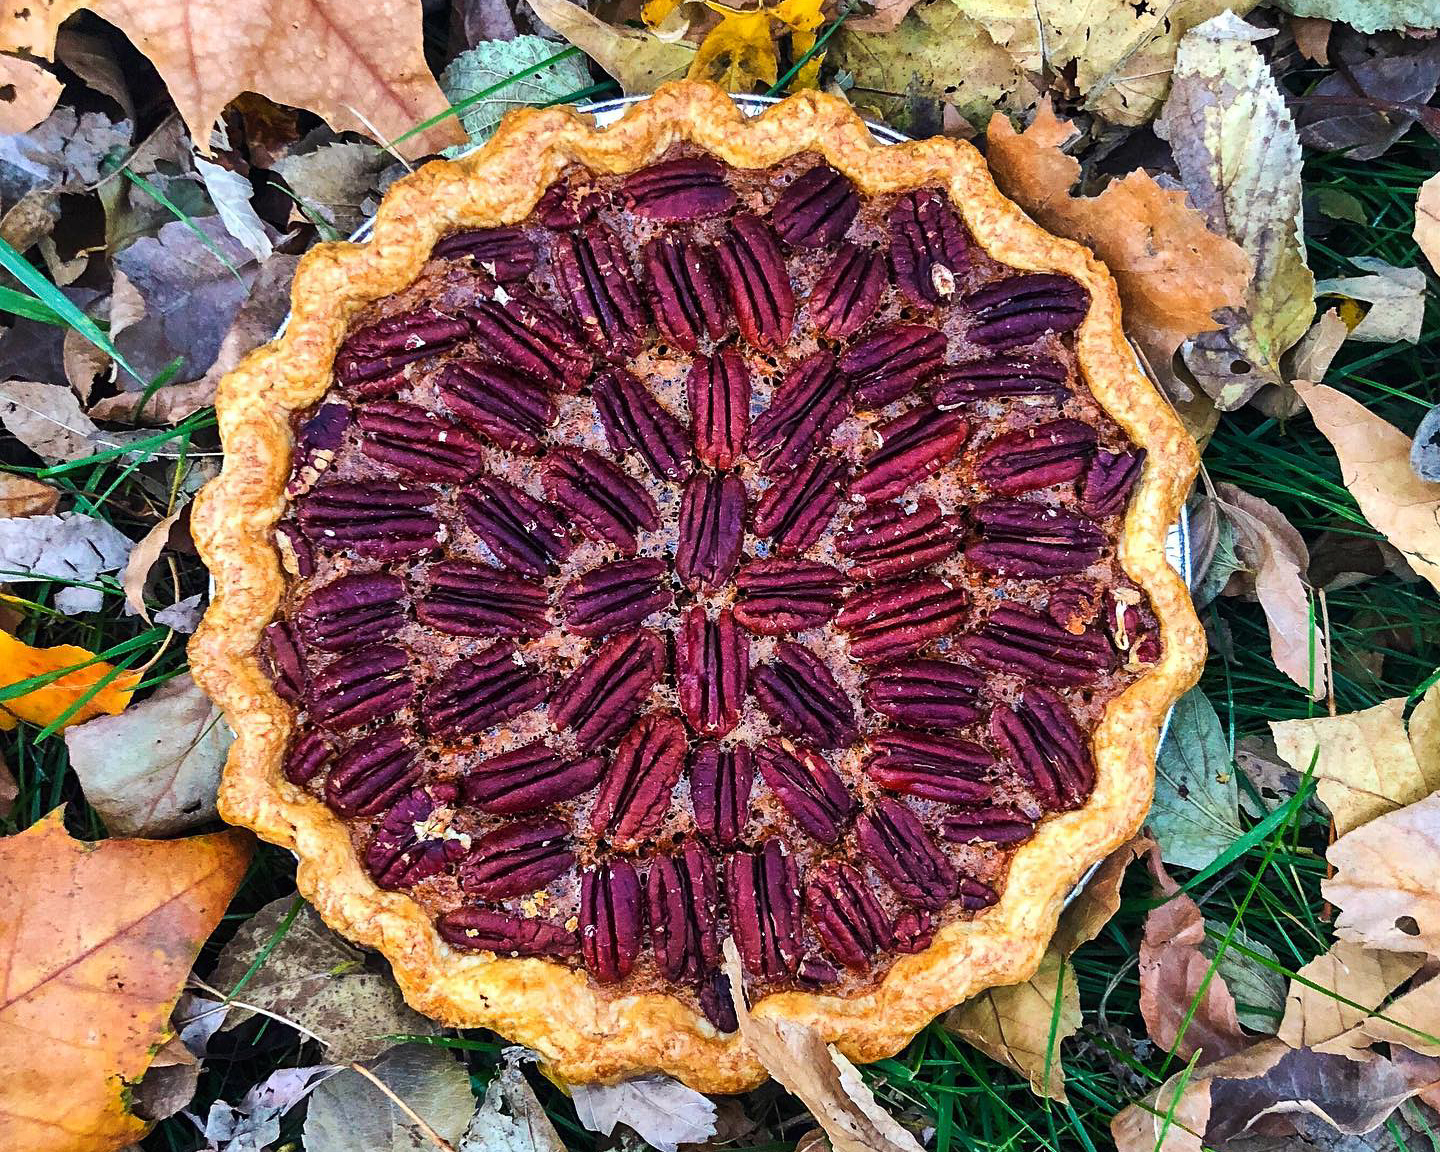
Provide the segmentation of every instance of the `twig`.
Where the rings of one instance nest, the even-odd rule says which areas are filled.
[[[455,1152],[454,1146],[442,1137],[419,1115],[387,1085],[370,1070],[357,1062],[349,1062],[348,1067],[371,1082],[401,1111],[406,1115],[421,1132],[425,1136],[442,1152]]]

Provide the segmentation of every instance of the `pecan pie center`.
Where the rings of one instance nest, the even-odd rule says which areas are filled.
[[[1089,297],[1068,277],[1007,269],[981,250],[940,188],[871,196],[812,154],[763,170],[736,170],[680,145],[659,162],[622,178],[568,170],[520,225],[448,235],[414,285],[362,314],[338,352],[331,394],[297,422],[289,507],[276,533],[290,588],[263,646],[276,691],[299,712],[285,772],[349,822],[356,851],[379,886],[407,891],[453,948],[556,959],[620,994],[663,990],[690,999],[721,1029],[733,1028],[718,942],[730,934],[759,990],[800,986],[848,996],[872,987],[897,953],[921,951],[945,922],[978,914],[1003,892],[1010,853],[1051,813],[1084,805],[1095,782],[1089,736],[1106,705],[1160,655],[1149,603],[1120,570],[1113,545],[1143,458],[1085,388],[1071,346]]]

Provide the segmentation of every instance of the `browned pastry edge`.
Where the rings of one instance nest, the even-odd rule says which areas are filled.
[[[752,1014],[804,1021],[856,1062],[891,1056],[934,1016],[983,988],[1023,981],[1038,964],[1067,893],[1090,866],[1135,833],[1150,807],[1158,729],[1171,703],[1199,676],[1205,642],[1187,590],[1165,558],[1164,544],[1197,468],[1196,445],[1140,370],[1122,333],[1117,290],[1105,267],[1080,245],[1044,233],[995,188],[981,156],[968,144],[942,139],[881,146],[844,101],[811,91],[791,98],[749,120],[718,87],[684,82],[666,85],[604,130],[569,109],[512,111],[483,150],[456,162],[432,162],[388,190],[368,244],[324,243],[306,254],[293,281],[293,314],[282,338],[250,355],[221,382],[216,407],[225,452],[223,472],[195,500],[193,535],[215,579],[215,597],[189,648],[195,677],[223,709],[236,733],[220,792],[220,813],[299,856],[298,887],[332,927],[387,956],[410,1005],[450,1026],[490,1028],[538,1051],[564,1080],[603,1082],[658,1069],[706,1092],[738,1092],[763,1081],[766,1072],[736,1034],[722,1034],[677,998],[662,993],[612,997],[592,986],[585,972],[543,959],[499,958],[455,950],[441,940],[425,912],[405,893],[378,889],[357,858],[345,823],[310,794],[284,780],[280,764],[293,719],[255,657],[261,630],[273,617],[285,586],[272,532],[283,511],[293,444],[290,416],[316,402],[330,386],[333,358],[351,320],[364,305],[410,285],[439,237],[453,229],[521,222],[553,179],[570,163],[619,174],[652,162],[677,141],[688,140],[737,168],[764,168],[802,151],[816,151],[870,194],[944,185],[978,243],[994,258],[1017,269],[1066,272],[1089,288],[1093,304],[1076,337],[1079,363],[1094,397],[1148,454],[1118,544],[1123,569],[1149,596],[1162,629],[1163,659],[1109,705],[1094,734],[1097,785],[1086,807],[1049,817],[1015,854],[1000,902],[971,920],[944,925],[928,950],[899,957],[874,991],[848,999],[793,990],[766,996]]]

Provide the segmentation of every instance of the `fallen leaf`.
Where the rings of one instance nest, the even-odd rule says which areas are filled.
[[[1224,936],[1230,925],[1207,919],[1207,935],[1200,951],[1216,963],[1216,979],[1223,981],[1234,1000],[1237,1018],[1242,1027],[1252,1032],[1273,1036],[1283,1016],[1286,994],[1286,982],[1279,970],[1281,964],[1278,955],[1265,943],[1246,932],[1243,926],[1237,925],[1231,936],[1231,946],[1220,952],[1216,943],[1216,935]]]
[[[1094,939],[1119,909],[1121,884],[1128,868],[1134,861],[1153,847],[1155,842],[1143,832],[1105,857],[1079,891],[1072,895],[1060,917],[1051,945],[1068,957],[1081,946]]]
[[[1282,93],[1254,42],[1271,36],[1227,12],[1197,27],[1182,39],[1176,59],[1173,86],[1154,130],[1169,143],[1185,187],[1212,229],[1235,240],[1251,259],[1254,268],[1246,306],[1221,315],[1225,329],[1197,336],[1184,352],[1185,363],[1222,412],[1241,407],[1263,384],[1284,385],[1281,356],[1306,333],[1314,312],[1314,278],[1307,265],[1301,231],[1300,145]]]
[[[1440,273],[1440,172],[1428,178],[1421,186],[1417,196],[1413,237],[1435,272]]]
[[[1251,575],[1250,585],[1265,614],[1270,634],[1272,659],[1277,667],[1316,700],[1325,696],[1327,683],[1325,638],[1313,613],[1305,582],[1309,557],[1304,541],[1278,508],[1261,498],[1227,483],[1215,485],[1222,509],[1236,529],[1235,551]]]
[[[13,729],[20,720],[44,727],[55,721],[83,697],[89,696],[64,723],[66,728],[102,714],[117,714],[127,706],[142,675],[137,671],[122,671],[96,692],[91,690],[114,671],[114,666],[103,661],[96,661],[93,653],[77,646],[63,645],[46,648],[32,647],[0,630],[0,690],[32,678],[74,668],[46,684],[0,702],[0,731]]]
[[[353,1069],[344,1069],[325,1081],[311,1094],[304,1125],[305,1152],[431,1152],[436,1145],[392,1099],[369,1079]],[[389,1049],[367,1065],[367,1069],[428,1125],[438,1138],[452,1142],[460,1138],[476,1106],[465,1066],[446,1048],[417,1044],[404,1044]]]
[[[512,1047],[502,1050],[500,1066],[487,1085],[481,1104],[470,1121],[460,1141],[457,1152],[567,1152],[564,1144],[520,1068],[521,1060],[530,1055],[523,1049]]]
[[[207,1148],[220,1152],[261,1152],[275,1144],[281,1136],[280,1118],[309,1095],[337,1070],[333,1064],[298,1068],[281,1068],[271,1073],[265,1080],[249,1089],[237,1106],[218,1099],[211,1106],[204,1121],[188,1113],[207,1142]]]
[[[448,100],[456,107],[482,92],[503,84],[494,94],[467,105],[459,118],[472,143],[487,140],[505,113],[515,107],[561,101],[593,84],[584,57],[572,56],[525,77],[505,83],[511,77],[556,55],[562,48],[556,42],[526,35],[480,43],[455,57],[440,76],[440,85]]]
[[[185,512],[186,505],[155,524],[139,542],[135,544],[126,563],[122,583],[128,608],[149,623],[150,615],[143,598],[145,585],[151,569],[169,543],[172,530]]]
[[[260,219],[250,201],[255,192],[249,180],[243,175],[197,155],[194,159],[194,164],[204,183],[207,192],[229,234],[259,261],[267,260],[274,250],[270,230]]]
[[[1415,124],[1440,82],[1440,46],[1416,40],[1396,46],[1376,44],[1370,57],[1344,59],[1340,68],[1324,77],[1297,101],[1296,123],[1302,145],[1317,151],[1342,153],[1350,160],[1371,160],[1383,154]]]
[[[1334,943],[1329,950],[1298,969],[1286,999],[1285,1013],[1277,1036],[1293,1048],[1310,1048],[1320,1051],[1354,1052],[1349,1041],[1336,1046],[1335,1041],[1351,1031],[1387,1000],[1393,992],[1421,967],[1421,957],[1367,948],[1343,941]]]
[[[0,136],[0,197],[11,204],[33,189],[43,188],[67,192],[84,192],[101,181],[101,164],[113,150],[129,146],[133,126],[127,121],[114,122],[101,112],[79,113],[69,105],[58,107],[38,126],[22,134]]]
[[[1440,955],[1440,796],[1433,795],[1397,811],[1379,817],[1339,838],[1325,853],[1334,873],[1322,882],[1322,895],[1341,909],[1334,925],[1338,938],[1390,951]]]
[[[1331,307],[1321,315],[1297,344],[1294,350],[1289,375],[1292,382],[1297,379],[1318,383],[1322,381],[1334,357],[1350,332],[1336,310]]]
[[[125,566],[135,543],[104,520],[72,511],[56,515],[35,515],[13,519],[0,519],[0,580],[18,581],[52,579],[80,584],[94,583],[102,573],[114,572]],[[70,614],[100,610],[104,596],[98,588],[62,588],[56,597],[56,607]]]
[[[26,133],[46,119],[55,107],[63,88],[62,84],[54,74],[33,62],[10,56],[0,56],[0,135]]]
[[[609,26],[570,0],[529,0],[530,7],[542,21],[569,42],[582,50],[621,85],[622,91],[628,95],[652,92],[663,82],[683,78],[695,57],[695,46],[682,42],[666,42],[647,31]]]
[[[195,141],[206,151],[211,129],[230,100],[248,90],[317,113],[333,127],[396,138],[421,121],[448,107],[423,58],[420,4],[412,0],[373,0],[360,6],[332,0],[296,9],[275,0],[188,0],[183,6],[144,0],[65,0],[0,12],[0,50],[52,58],[60,22],[75,11],[88,8],[126,34],[156,66]],[[418,156],[461,141],[461,133],[453,120],[446,120],[401,145],[405,155]]]
[[[1203,1081],[1191,1083],[1187,1070],[1173,1076],[1141,1102],[1130,1104],[1111,1120],[1111,1134],[1118,1152],[1202,1152],[1204,1133],[1208,1125],[1211,1107],[1208,1085]]]
[[[1292,16],[1289,25],[1297,47],[1303,57],[1312,62],[1328,67],[1330,63],[1328,49],[1333,23],[1329,19]]]
[[[1347,395],[1331,387],[1297,382],[1296,386],[1318,428],[1332,444],[1340,460],[1343,481],[1369,522],[1400,551],[1415,571],[1440,590],[1440,483],[1423,481],[1410,466],[1411,438]]]
[[[98,427],[81,409],[78,399],[68,386],[12,379],[0,385],[0,421],[16,438],[49,463],[67,462],[92,455],[103,446],[93,438],[99,433]]]
[[[1298,16],[1323,18],[1347,24],[1364,33],[1411,28],[1433,28],[1440,24],[1440,19],[1431,0],[1275,0],[1275,6]]]
[[[126,118],[134,120],[135,112],[124,69],[116,57],[112,42],[103,36],[84,33],[76,30],[73,24],[68,27],[62,26],[56,39],[55,59],[81,78],[89,87],[113,100]]]
[[[265,947],[275,943],[264,962],[244,986],[241,1000],[292,1023],[324,1043],[328,1055],[338,1063],[371,1059],[388,1049],[392,1035],[433,1035],[439,1027],[408,1007],[393,980],[363,953],[332,932],[310,906],[304,903],[284,935],[273,941],[298,897],[285,896],[267,905],[244,923],[222,951],[209,982],[226,992],[239,982]],[[253,1018],[253,1011],[235,1005],[222,1028],[228,1031]]]
[[[105,1152],[139,1139],[149,1126],[128,1110],[129,1085],[141,1080],[167,1033],[170,1014],[199,949],[217,924],[245,873],[253,840],[239,830],[174,841],[110,839],[91,844],[69,838],[60,808],[34,825],[0,842],[0,1053],[6,1067],[26,1072],[0,1080],[0,1146],[16,1149],[68,1149]]]
[[[189,634],[194,632],[198,626],[204,611],[202,594],[196,593],[154,613],[154,622],[180,633]]]
[[[1433,483],[1440,483],[1440,403],[1429,410],[1418,425],[1411,449],[1410,460],[1412,469],[1421,480]]]
[[[783,1018],[753,1018],[743,996],[743,973],[734,939],[727,938],[722,946],[741,1038],[770,1075],[805,1105],[824,1130],[834,1152],[923,1152],[916,1138],[882,1108],[851,1062],[809,1027]]]
[[[1406,700],[1402,696],[1355,713],[1269,722],[1278,752],[1301,775],[1313,768],[1319,796],[1333,816],[1337,835],[1342,835],[1380,816],[1412,803],[1440,788],[1440,747],[1425,748],[1407,736],[1403,717]]]
[[[0,756],[0,817],[8,818],[12,815],[14,801],[19,797],[19,787],[17,781],[2,756]]]
[[[0,518],[43,516],[53,513],[58,505],[60,491],[46,484],[15,473],[0,472]],[[0,522],[0,556],[3,556],[4,526]]]
[[[1364,342],[1391,343],[1402,341],[1413,344],[1419,341],[1425,311],[1426,279],[1424,272],[1417,268],[1397,268],[1377,258],[1360,256],[1351,258],[1351,263],[1372,274],[1365,276],[1337,278],[1317,282],[1315,289],[1317,296],[1339,296],[1354,301],[1363,301],[1372,305],[1358,324],[1349,330],[1349,339]]]
[[[617,1125],[625,1124],[659,1152],[678,1152],[678,1145],[705,1142],[715,1133],[716,1107],[709,1098],[668,1075],[649,1075],[632,1078],[615,1084],[571,1084],[571,1093],[580,1123],[592,1131],[611,1136]]]
[[[1428,979],[1420,980],[1357,1024],[1350,1032],[1336,1038],[1335,1045],[1349,1045],[1342,1053],[1354,1057],[1358,1053],[1366,1057],[1375,1056],[1374,1045],[1379,1044],[1404,1047],[1420,1055],[1432,1057],[1440,1056],[1440,1039],[1436,1035],[1440,1030],[1440,976],[1431,975]]]
[[[359,229],[366,219],[364,208],[367,200],[378,199],[376,192],[380,174],[388,166],[389,158],[381,149],[359,142],[336,142],[323,145],[312,152],[291,154],[277,162],[275,169],[304,207],[332,226],[337,238],[346,238]]]
[[[111,835],[157,837],[174,835],[216,819],[216,801],[221,769],[233,737],[217,709],[187,674],[169,681],[150,698],[116,716],[99,717],[68,729],[65,735],[71,766],[79,777],[87,802],[98,811]]]
[[[744,93],[752,91],[758,85],[769,86],[775,83],[778,73],[778,58],[771,31],[771,15],[763,4],[756,8],[740,10],[717,4],[712,1],[707,6],[721,14],[721,21],[707,33],[698,50],[687,75],[689,79],[710,81],[729,91]]]
[[[1178,699],[1171,714],[1169,731],[1157,757],[1154,805],[1147,821],[1165,863],[1196,869],[1206,867],[1242,834],[1238,812],[1238,788],[1226,738],[1212,704],[1197,687]]]

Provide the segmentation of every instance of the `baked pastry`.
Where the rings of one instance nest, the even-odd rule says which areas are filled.
[[[217,403],[226,464],[195,505],[194,535],[217,581],[214,601],[191,647],[195,673],[237,730],[220,797],[224,817],[297,852],[299,887],[333,927],[386,954],[411,1005],[453,1026],[486,1026],[540,1051],[561,1077],[583,1082],[660,1069],[706,1091],[741,1090],[764,1076],[736,1033],[719,941],[735,937],[754,1013],[805,1021],[859,1061],[890,1055],[934,1015],[980,989],[1025,978],[1038,962],[1066,894],[1090,865],[1131,835],[1147,812],[1161,718],[1198,673],[1204,644],[1191,604],[1162,547],[1197,465],[1194,447],[1125,344],[1114,283],[1087,251],[1043,232],[997,192],[972,148],[944,139],[881,147],[843,101],[807,92],[749,120],[715,87],[669,84],[603,131],[569,109],[514,112],[475,156],[427,165],[388,192],[368,244],[323,244],[301,262],[286,333],[225,378]]]

